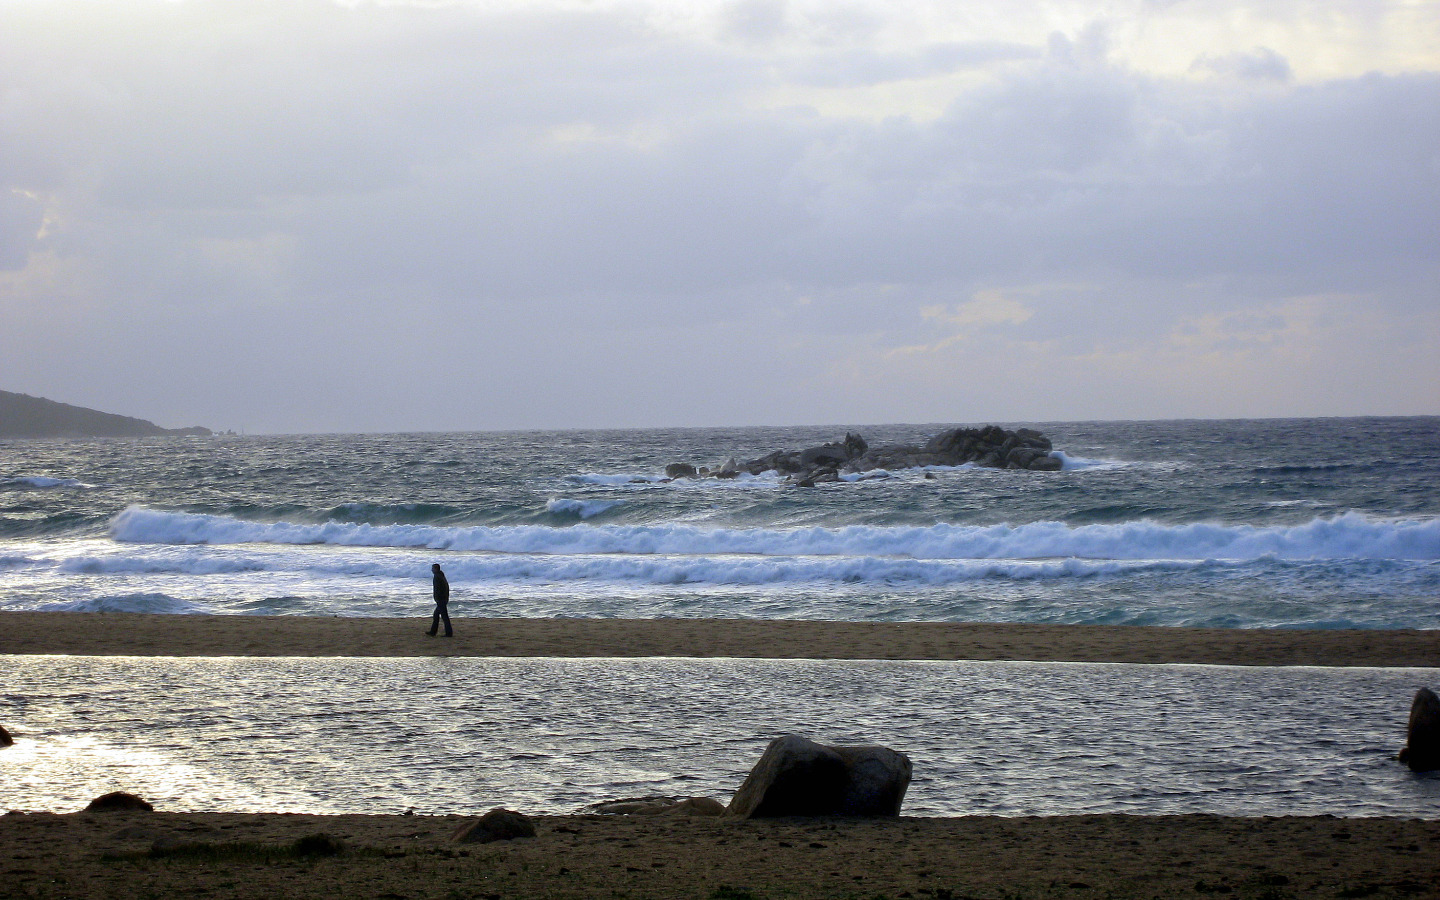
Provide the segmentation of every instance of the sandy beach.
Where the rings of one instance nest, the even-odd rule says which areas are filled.
[[[73,655],[395,657],[427,656],[512,657],[642,657],[983,660],[1214,664],[1218,665],[1440,667],[1440,630],[1263,630],[1121,626],[953,623],[928,622],[884,623],[734,619],[456,619],[453,639],[427,637],[428,619],[330,618],[287,616],[204,616],[0,611],[0,655],[31,654]]]
[[[695,898],[721,900],[796,898],[1027,900],[1031,898],[1360,898],[1432,898],[1440,896],[1440,822],[1378,819],[1085,816],[1068,817],[853,820],[756,820],[650,817],[537,817],[535,838],[464,845],[450,840],[462,817],[170,814],[140,813],[11,814],[0,818],[0,892],[9,897],[145,898],[174,896],[327,898]],[[324,834],[343,843],[341,855],[305,857],[288,851],[299,838]]]
[[[1440,821],[1315,817],[1121,816],[910,818],[883,820],[800,819],[763,821],[665,816],[539,816],[536,838],[467,845],[451,839],[464,817],[186,813],[161,810],[154,812],[11,813],[0,817],[0,895],[20,897],[137,898],[200,895],[216,897],[545,898],[704,898],[708,900],[799,898],[1024,900],[1028,898],[1440,898]],[[428,620],[0,612],[0,654],[191,656],[495,656],[972,659],[1253,665],[1434,666],[1440,663],[1440,634],[1424,631],[1255,631],[1176,628],[731,620],[457,619],[455,639],[425,636]],[[298,838],[326,834],[345,848],[336,856],[295,853]]]

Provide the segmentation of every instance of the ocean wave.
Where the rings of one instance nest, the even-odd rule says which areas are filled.
[[[23,476],[0,479],[0,487],[7,486],[17,486],[21,488],[44,489],[94,489],[98,486],[74,479],[45,476]]]
[[[754,475],[744,471],[732,478],[719,479],[709,477],[681,478],[670,478],[663,475],[584,473],[563,476],[561,480],[567,484],[586,487],[609,487],[613,488],[695,490],[733,489],[738,487],[761,488],[781,487],[785,482],[779,472],[771,471]]]
[[[1071,456],[1062,450],[1051,451],[1049,455],[1060,460],[1062,464],[1062,471],[1076,471],[1090,469],[1101,469],[1124,468],[1136,465],[1136,463],[1118,460],[1098,459]]]
[[[202,575],[232,574],[265,571],[269,566],[264,562],[249,558],[211,555],[185,554],[186,555],[144,556],[139,557],[120,555],[99,556],[85,555],[64,559],[55,568],[65,574],[112,575],[181,574]]]
[[[925,560],[864,557],[643,556],[580,555],[576,556],[516,556],[463,556],[445,564],[454,582],[627,583],[650,585],[708,585],[753,586],[813,584],[881,584],[893,586],[942,586],[994,579],[1020,581],[1091,578],[1148,571],[1186,570],[1215,564],[1197,561],[1102,561],[1071,559],[1026,561],[1018,560]]]
[[[551,498],[546,505],[547,511],[560,515],[569,516],[575,516],[583,520],[592,518],[618,506],[622,505],[624,501],[582,500],[567,498]]]
[[[47,515],[36,516],[28,515],[16,516],[0,515],[0,539],[36,538],[63,535],[68,536],[101,533],[107,528],[112,517],[71,511],[65,511]]]
[[[992,579],[1023,581],[1088,578],[1149,572],[1183,571],[1234,564],[1205,561],[1104,560],[1060,559],[1038,560],[928,560],[857,556],[791,556],[648,554],[515,554],[459,554],[445,560],[445,570],[455,586],[482,583],[619,583],[657,585],[701,584],[720,585],[863,584],[938,586]],[[368,583],[372,588],[389,581],[404,590],[417,579],[428,579],[428,561],[410,553],[376,554],[360,548],[277,548],[232,556],[221,548],[195,548],[195,552],[175,553],[171,547],[140,546],[127,553],[124,545],[111,555],[88,554],[61,560],[31,559],[28,566],[49,575],[194,577],[205,583],[217,575],[245,575],[246,582],[227,581],[226,585],[263,585],[307,583]]]
[[[1440,519],[1380,519],[1352,512],[1289,526],[1194,524],[1168,525],[1145,520],[1073,526],[1051,520],[1018,525],[849,526],[792,528],[711,528],[675,523],[649,525],[471,526],[374,525],[334,522],[311,524],[251,522],[223,516],[173,512],[131,506],[111,521],[110,535],[120,542],[167,544],[311,544],[362,547],[426,548],[439,550],[547,554],[647,554],[793,556],[882,556],[917,559],[1032,559],[1065,558],[1130,560],[1285,559],[1440,559]]]
[[[628,474],[579,473],[564,476],[562,480],[570,484],[594,486],[616,486],[657,484],[669,481],[663,476],[651,476]]]
[[[1372,467],[1370,463],[1343,462],[1339,463],[1311,464],[1290,464],[1257,466],[1252,469],[1253,473],[1259,475],[1284,475],[1343,472],[1368,469]]]
[[[457,507],[430,503],[405,503],[395,504],[364,502],[352,502],[339,505],[328,511],[328,518],[344,521],[383,521],[393,523],[422,523],[462,514],[463,510]]]
[[[205,604],[172,597],[162,593],[132,593],[120,595],[96,597],[81,600],[46,603],[38,607],[39,611],[173,614],[214,614],[217,610]]]

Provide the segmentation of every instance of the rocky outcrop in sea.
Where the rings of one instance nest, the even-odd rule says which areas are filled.
[[[978,428],[956,427],[933,436],[924,444],[897,444],[873,446],[860,435],[848,432],[842,440],[800,450],[781,450],[741,463],[733,457],[715,467],[698,467],[684,462],[671,463],[665,470],[668,478],[733,478],[745,473],[756,475],[774,471],[786,476],[795,485],[806,486],[843,480],[841,476],[935,466],[955,466],[970,464],[984,467],[1036,471],[1059,471],[1063,461],[1052,453],[1052,441],[1037,430],[1023,428],[1011,431],[992,424]]]

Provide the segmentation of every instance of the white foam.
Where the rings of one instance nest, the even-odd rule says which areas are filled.
[[[455,553],[444,562],[453,585],[478,582],[688,584],[762,585],[800,583],[946,585],[991,578],[1030,580],[1089,577],[1130,572],[1184,570],[1219,564],[1210,561],[1045,559],[1041,560],[939,560],[857,555],[837,556],[654,553],[650,554],[577,553]],[[407,591],[416,579],[428,579],[428,565],[434,558],[423,551],[327,546],[253,546],[243,552],[231,547],[176,547],[168,545],[114,544],[114,553],[83,553],[70,558],[34,560],[37,576],[167,577],[168,590],[193,597],[215,589],[215,577],[226,577],[224,592],[266,595],[297,591],[346,592],[360,579],[377,588]]]
[[[1120,468],[1129,464],[1121,461],[1093,459],[1071,456],[1060,449],[1049,452],[1050,456],[1061,461],[1063,471],[1073,471],[1098,468]]]
[[[1020,559],[1075,558],[1105,560],[1389,559],[1440,560],[1440,519],[1378,519],[1351,513],[1291,526],[1196,524],[1169,525],[1147,521],[1072,526],[1052,521],[1018,525],[847,526],[836,528],[711,528],[674,523],[650,525],[498,526],[457,526],[261,523],[220,516],[159,511],[133,505],[112,519],[110,530],[114,540],[133,543],[194,544],[264,543],[437,549],[504,553],[713,554],[875,556],[920,559]]]
[[[893,474],[889,471],[884,469],[875,469],[864,472],[854,473],[842,473],[838,476],[841,481],[852,483],[871,480],[883,480],[892,478]]]

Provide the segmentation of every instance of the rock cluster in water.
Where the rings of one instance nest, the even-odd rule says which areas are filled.
[[[697,468],[689,463],[677,462],[665,467],[668,478],[734,478],[743,473],[754,475],[774,471],[786,476],[794,485],[805,486],[842,480],[842,475],[933,466],[956,466],[968,463],[984,467],[1056,472],[1062,468],[1062,461],[1051,454],[1052,442],[1040,432],[1024,428],[1011,431],[992,424],[979,428],[954,428],[933,436],[924,444],[895,444],[872,447],[860,434],[847,433],[843,440],[795,451],[780,450],[743,463],[732,458],[713,468]]]

